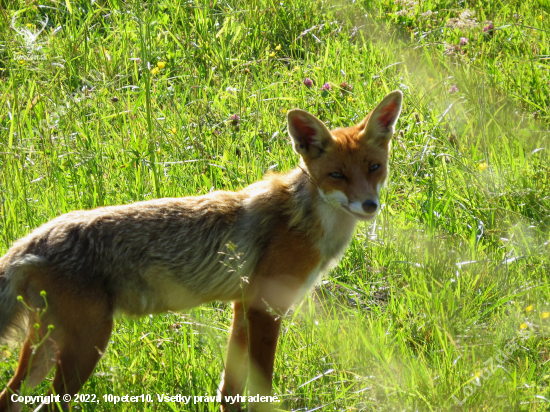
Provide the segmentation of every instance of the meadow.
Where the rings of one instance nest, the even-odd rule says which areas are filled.
[[[285,113],[296,106],[317,115],[330,128],[352,125],[365,116],[385,94],[398,88],[404,92],[404,107],[393,142],[390,177],[381,197],[383,208],[374,222],[360,224],[351,245],[338,267],[285,317],[275,363],[274,392],[281,401],[275,408],[287,411],[542,411],[550,408],[550,18],[548,0],[341,0],[289,0],[90,1],[4,1],[0,1],[0,253],[4,253],[14,241],[56,216],[71,211],[157,198],[204,194],[217,189],[239,190],[270,171],[285,172],[299,164],[287,134]],[[191,311],[137,319],[118,318],[107,352],[81,392],[98,396],[151,394],[155,402],[72,404],[73,411],[216,411],[217,403],[156,402],[156,394],[195,396],[214,395],[222,372],[231,314],[229,304],[213,303]],[[0,346],[0,386],[8,382],[17,363],[18,347]],[[49,381],[28,393],[46,394]]]

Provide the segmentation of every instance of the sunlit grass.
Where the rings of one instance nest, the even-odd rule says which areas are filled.
[[[287,172],[299,162],[286,135],[285,112],[297,106],[319,116],[330,128],[349,125],[364,117],[387,92],[399,88],[405,93],[404,109],[393,144],[390,179],[383,194],[384,208],[374,223],[359,225],[356,237],[337,270],[285,319],[275,365],[274,392],[281,397],[283,410],[537,410],[548,408],[550,293],[548,288],[550,203],[548,32],[549,11],[544,2],[408,2],[402,1],[326,2],[231,1],[125,3],[115,1],[79,2],[45,3],[36,6],[14,1],[0,11],[0,248],[3,252],[19,237],[59,214],[74,210],[162,197],[204,194],[216,189],[237,190],[261,178],[268,170]],[[96,395],[161,394],[196,396],[215,393],[221,374],[230,320],[228,305],[215,303],[184,314],[171,314],[138,320],[118,319],[108,350],[82,392]],[[217,410],[217,404],[79,404],[82,410]],[[1,385],[13,375],[18,348],[2,348],[5,361],[0,366]],[[463,30],[449,24],[469,9],[476,24]],[[47,381],[32,393],[45,394]],[[496,356],[511,347],[506,359]]]

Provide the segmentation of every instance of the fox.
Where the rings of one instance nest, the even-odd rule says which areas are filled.
[[[321,120],[304,110],[294,109],[287,112],[287,129],[294,150],[300,157],[299,166],[286,174],[269,173],[261,180],[235,192],[216,191],[200,196],[165,198],[67,213],[46,223],[14,243],[0,260],[0,341],[9,342],[26,333],[15,374],[0,393],[0,412],[21,410],[18,395],[37,386],[55,366],[51,394],[75,396],[89,378],[106,349],[116,315],[140,316],[186,310],[211,301],[232,302],[233,315],[223,374],[218,391],[221,411],[241,411],[244,405],[226,400],[236,395],[270,396],[277,343],[283,315],[305,296],[326,272],[337,264],[351,241],[358,222],[372,220],[380,209],[380,191],[387,178],[391,140],[402,108],[403,94],[397,90],[388,94],[365,118],[355,125],[330,131]],[[269,403],[248,402],[248,410],[271,410]],[[42,405],[44,411],[58,407],[51,403]],[[239,270],[232,268],[237,255]]]

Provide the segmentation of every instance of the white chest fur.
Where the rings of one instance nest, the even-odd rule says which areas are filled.
[[[351,241],[357,221],[357,219],[341,208],[337,203],[336,197],[340,194],[345,197],[344,193],[338,192],[333,192],[330,197],[323,194],[322,197],[323,201],[319,202],[318,210],[323,229],[323,235],[317,246],[323,258],[324,267],[328,264],[332,268],[331,263],[336,264]]]
[[[306,281],[303,285],[299,297],[303,297],[319,280],[321,276],[337,264],[351,241],[357,221],[355,218],[331,201],[332,199],[324,197],[318,204],[318,211],[321,221],[323,229],[323,235],[316,245],[322,257],[320,264],[309,274]]]

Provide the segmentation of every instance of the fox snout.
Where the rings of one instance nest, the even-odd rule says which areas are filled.
[[[362,207],[365,212],[369,214],[372,214],[376,212],[378,208],[378,202],[371,199],[362,203]]]
[[[370,198],[364,201],[357,201],[349,202],[349,206],[343,208],[349,210],[357,218],[361,220],[369,220],[373,219],[375,214],[377,211],[379,206],[379,202],[377,198]]]

